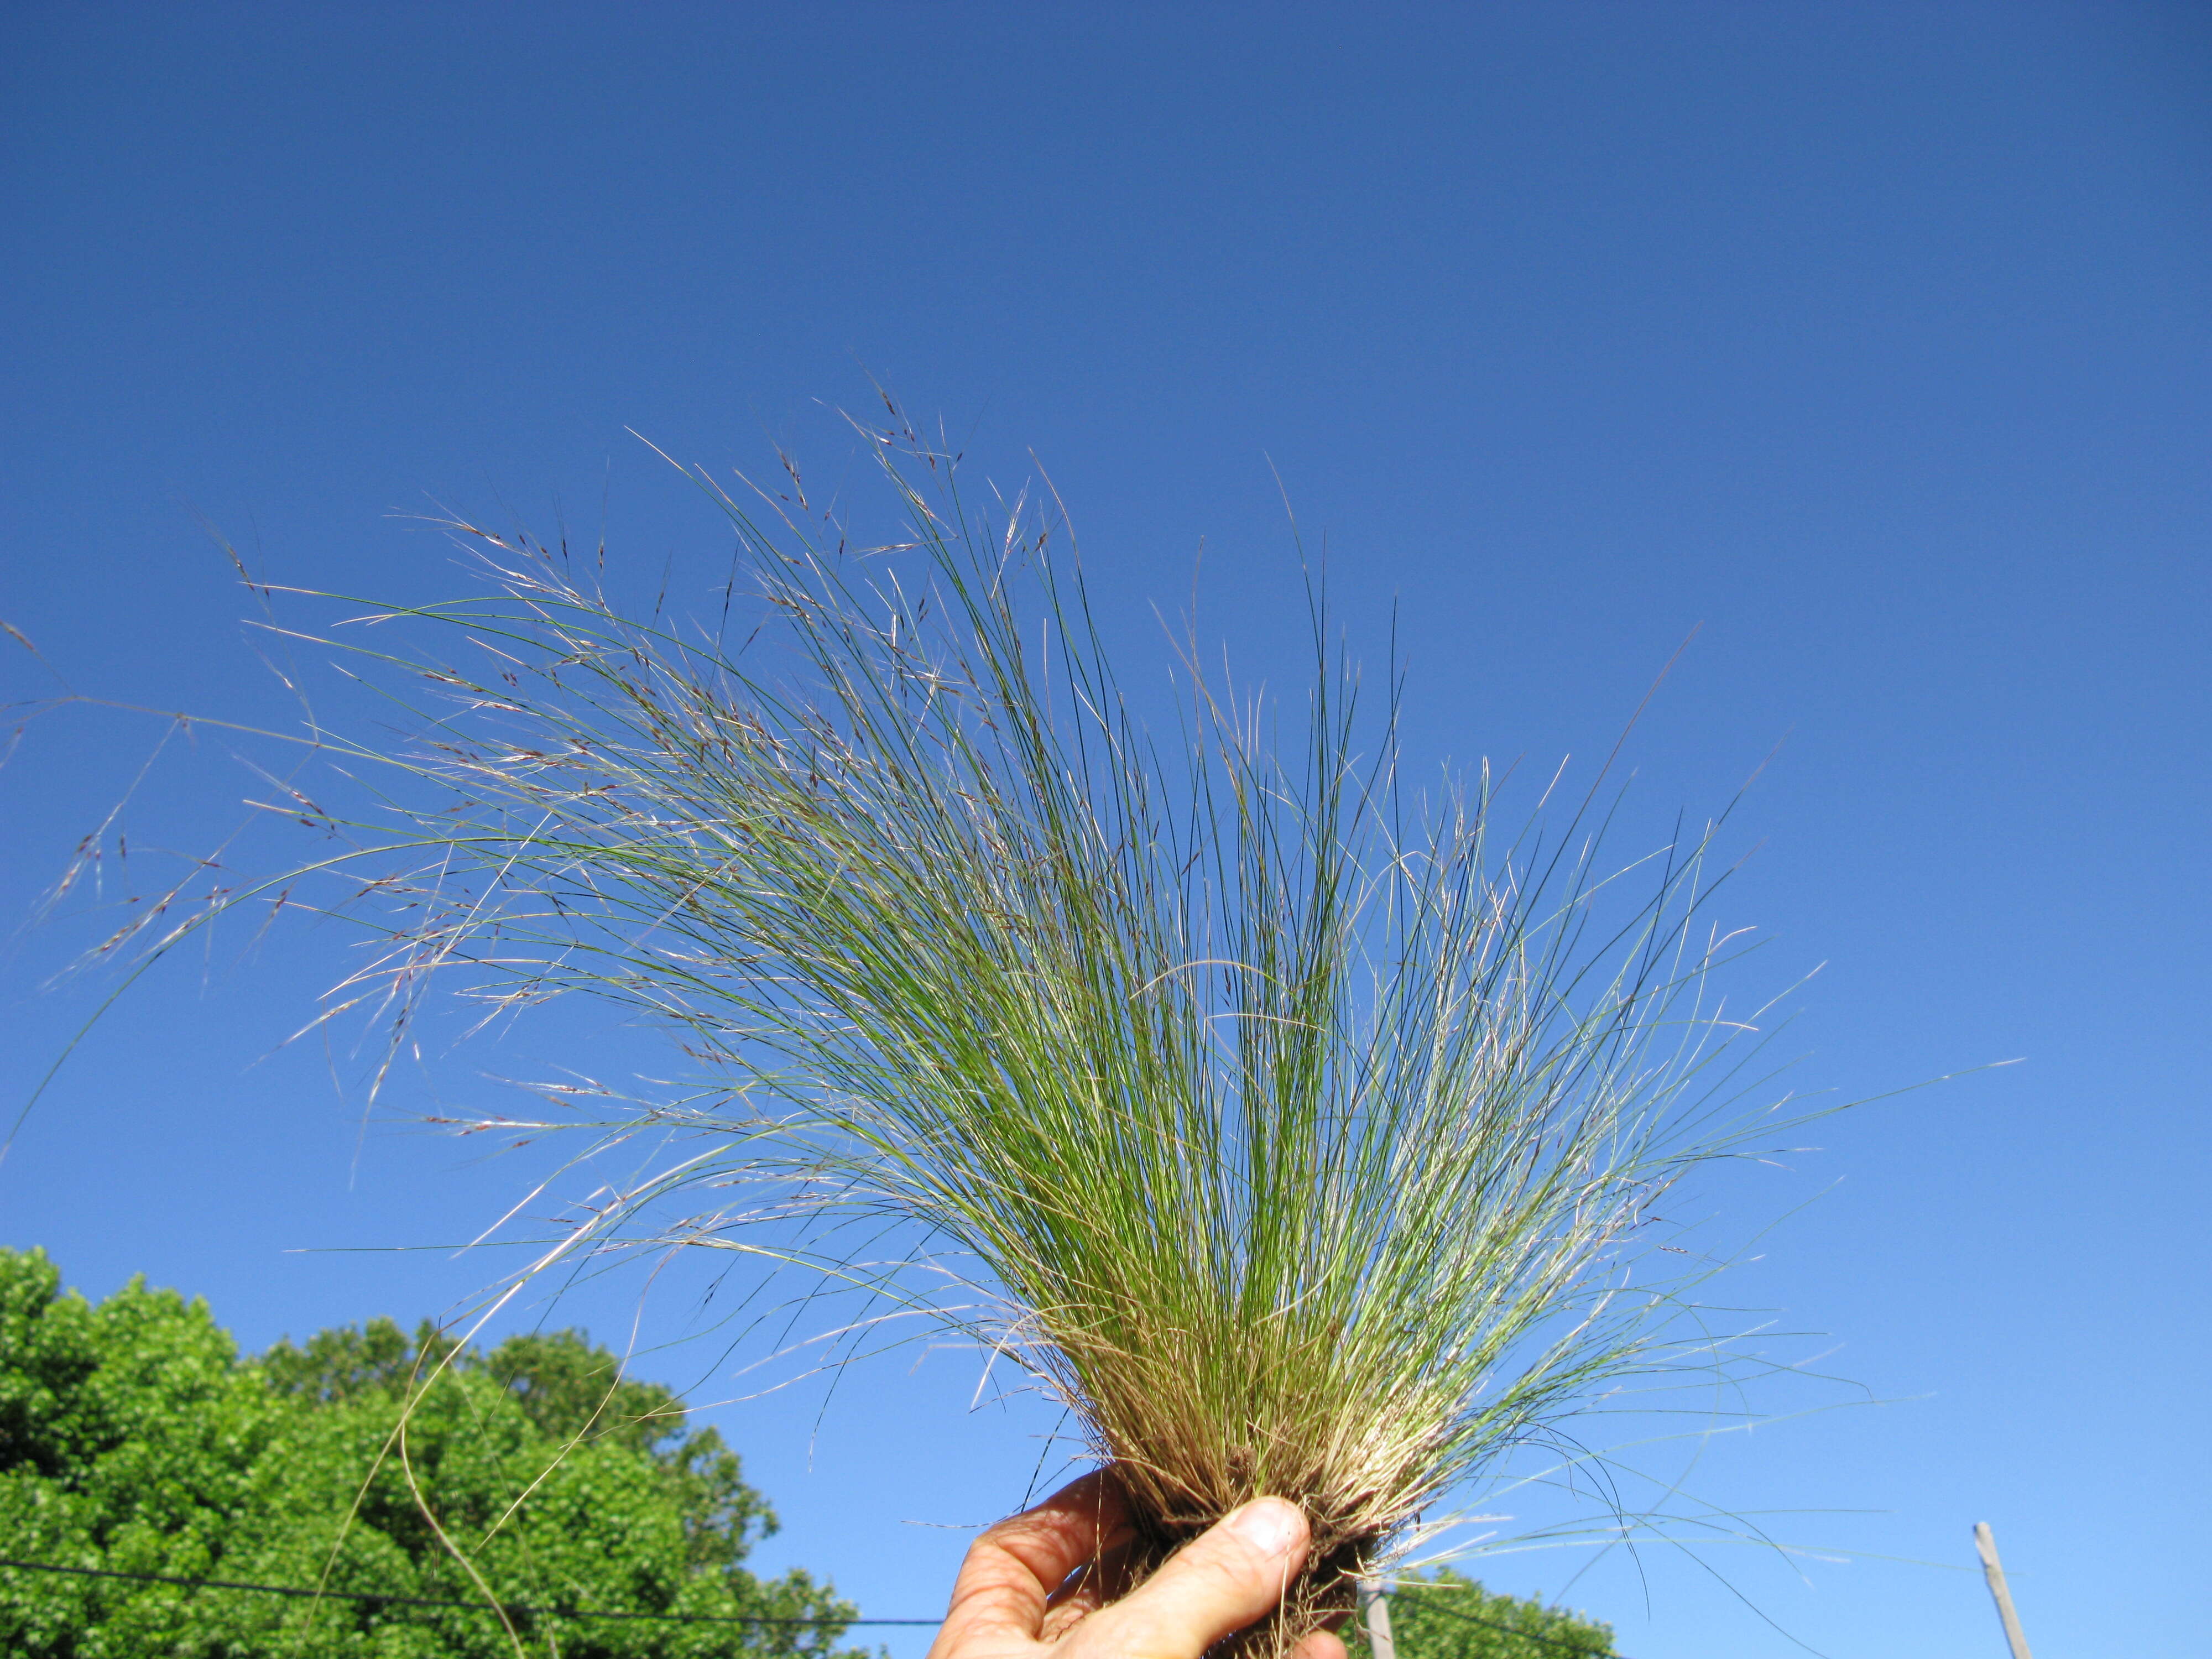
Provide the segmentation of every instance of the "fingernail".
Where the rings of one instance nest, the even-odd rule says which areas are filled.
[[[1301,1512],[1293,1505],[1279,1498],[1262,1497],[1231,1513],[1225,1523],[1229,1530],[1246,1544],[1267,1557],[1285,1555],[1302,1542],[1305,1527]]]

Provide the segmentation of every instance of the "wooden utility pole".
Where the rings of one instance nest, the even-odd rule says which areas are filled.
[[[1373,1659],[1396,1659],[1386,1597],[1378,1581],[1362,1581],[1358,1592],[1358,1601]]]
[[[2013,1604],[1990,1525],[1981,1522],[1974,1527],[1975,1541],[1989,1587],[1998,1610],[2013,1659],[2032,1659],[2029,1648]]]

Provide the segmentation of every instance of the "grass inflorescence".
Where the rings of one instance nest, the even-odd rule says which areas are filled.
[[[1725,942],[1705,922],[1707,828],[1622,866],[1600,862],[1609,797],[1595,790],[1501,839],[1488,774],[1421,791],[1401,775],[1395,684],[1370,697],[1315,603],[1315,671],[1303,708],[1268,710],[1179,659],[1181,730],[1148,730],[1121,694],[1055,519],[1013,502],[975,511],[942,457],[900,424],[871,431],[911,531],[896,546],[857,551],[804,501],[742,498],[695,474],[733,525],[754,592],[737,631],[628,616],[559,550],[459,522],[497,591],[482,604],[410,611],[468,643],[404,661],[441,699],[407,743],[353,750],[413,774],[401,830],[361,844],[386,867],[344,906],[382,941],[332,1006],[379,1009],[397,1038],[441,977],[494,1014],[569,994],[614,1000],[677,1031],[706,1090],[599,1114],[604,1135],[674,1135],[673,1161],[597,1201],[581,1235],[606,1238],[649,1216],[651,1237],[772,1255],[921,1313],[1024,1366],[1069,1407],[1096,1456],[1117,1463],[1146,1531],[1137,1577],[1229,1510],[1263,1492],[1295,1499],[1314,1526],[1313,1565],[1265,1638],[1279,1644],[1338,1610],[1423,1516],[1624,1379],[1661,1365],[1669,1290],[1637,1276],[1664,1195],[1696,1164],[1742,1150],[1743,1054],[1708,984]],[[889,1224],[906,1245],[880,1262],[842,1247],[854,1220]]]

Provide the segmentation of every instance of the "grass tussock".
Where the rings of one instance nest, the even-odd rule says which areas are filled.
[[[896,546],[854,550],[793,483],[788,507],[705,487],[734,526],[754,592],[719,633],[626,616],[562,552],[461,523],[498,591],[483,604],[403,613],[452,630],[433,659],[387,654],[438,697],[406,744],[354,750],[408,770],[403,832],[362,841],[387,867],[345,907],[381,940],[333,1006],[380,1010],[403,1047],[422,998],[442,980],[495,1016],[566,994],[612,1000],[678,1032],[706,1091],[599,1111],[605,1136],[673,1135],[673,1161],[598,1199],[579,1237],[605,1239],[649,1216],[653,1237],[778,1256],[950,1326],[1015,1360],[1068,1405],[1096,1455],[1118,1463],[1149,1532],[1138,1575],[1225,1511],[1262,1492],[1296,1499],[1316,1528],[1315,1565],[1263,1640],[1280,1643],[1334,1610],[1420,1516],[1659,1357],[1667,1294],[1633,1273],[1668,1190],[1691,1166],[1739,1149],[1741,1059],[1706,987],[1720,947],[1702,917],[1705,832],[1620,866],[1600,862],[1605,805],[1595,794],[1501,841],[1488,777],[1418,788],[1399,773],[1394,688],[1367,698],[1316,607],[1316,672],[1302,705],[1268,711],[1180,660],[1180,731],[1139,722],[1105,659],[1079,568],[1046,518],[1016,503],[974,511],[942,459],[896,422],[872,433],[910,530]],[[848,1245],[862,1223],[890,1226],[906,1246],[882,1261]]]

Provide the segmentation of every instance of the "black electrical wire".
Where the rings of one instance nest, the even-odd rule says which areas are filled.
[[[301,1598],[338,1600],[370,1603],[489,1610],[483,1601],[373,1592],[312,1589],[179,1576],[87,1568],[0,1559],[0,1568],[179,1585],[190,1588],[218,1588]],[[753,1615],[716,1615],[614,1612],[564,1611],[516,1603],[500,1603],[500,1610],[508,1614],[563,1619],[679,1623],[717,1623],[783,1627],[936,1627],[944,1621],[935,1619],[800,1619]],[[1541,1644],[1565,1649],[1590,1659],[1627,1659],[1610,1648],[1595,1651],[1583,1641],[1540,1635],[1504,1623],[1446,1607],[1423,1597],[1423,1609]]]
[[[450,1607],[489,1611],[490,1605],[483,1601],[384,1593],[313,1589],[168,1575],[87,1568],[0,1559],[0,1567],[90,1577],[249,1591],[300,1598],[339,1600],[382,1604]],[[718,1623],[786,1627],[936,1626],[943,1621],[936,1619],[812,1619],[619,1612],[568,1611],[502,1602],[499,1609],[505,1613],[562,1619],[685,1623]]]
[[[1447,1617],[1504,1632],[1523,1640],[1567,1649],[1589,1659],[1627,1659],[1626,1656],[1620,1655],[1608,1644],[1602,1650],[1592,1649],[1586,1642],[1575,1639],[1545,1636],[1522,1630],[1513,1626],[1437,1605],[1427,1598],[1421,1598],[1424,1611],[1441,1613]]]

